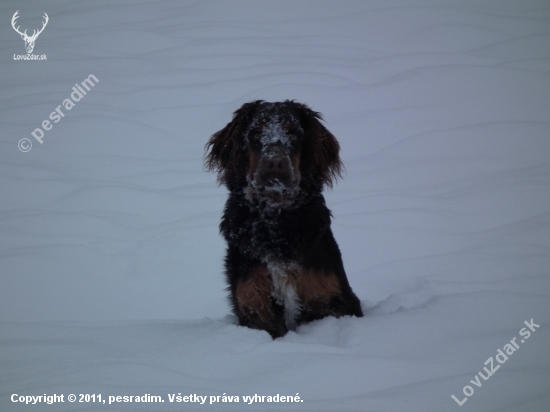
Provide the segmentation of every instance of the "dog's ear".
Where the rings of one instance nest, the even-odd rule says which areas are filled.
[[[318,185],[325,185],[330,188],[339,176],[340,178],[343,168],[343,164],[339,155],[340,147],[338,142],[334,135],[321,123],[322,119],[322,115],[318,112],[314,111],[304,104],[288,101],[294,108],[300,119],[304,132],[304,141],[302,146],[301,165],[302,175],[312,183]]]
[[[229,178],[228,173],[238,171],[243,167],[244,155],[244,134],[255,112],[262,102],[261,100],[243,104],[239,109],[234,112],[232,121],[223,128],[211,136],[205,147],[205,166],[207,170],[218,172],[218,180],[219,184],[228,183]]]

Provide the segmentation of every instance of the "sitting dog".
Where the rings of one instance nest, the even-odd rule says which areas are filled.
[[[321,124],[322,116],[303,104],[288,100],[272,103],[257,100],[246,104],[234,112],[233,120],[222,129],[212,135],[205,148],[205,162],[207,169],[217,171],[219,183],[227,186],[229,194],[219,228],[227,243],[225,273],[233,312],[238,318],[240,325],[267,331],[275,340],[303,323],[330,316],[339,317],[345,315],[363,316],[360,302],[348,283],[340,252],[331,230],[331,212],[326,206],[322,192],[325,185],[330,187],[342,168],[337,139]]]

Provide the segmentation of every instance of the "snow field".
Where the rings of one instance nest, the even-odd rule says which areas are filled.
[[[550,101],[549,8],[546,1],[487,1],[401,0],[358,2],[150,1],[61,1],[26,4],[9,0],[2,3],[0,133],[0,276],[0,410],[109,411],[235,410],[336,411],[547,411],[549,406],[550,280]],[[256,99],[276,101],[291,98],[322,112],[327,126],[340,141],[346,174],[326,197],[350,282],[366,312],[365,318],[322,319],[273,342],[266,333],[238,327],[229,313],[221,268],[225,246],[217,231],[226,193],[203,168],[202,157],[207,137],[224,126],[241,104]],[[12,403],[10,396],[53,395],[162,396],[164,403],[57,403],[49,406]],[[90,72],[101,81],[38,142],[30,135]],[[488,380],[471,384],[490,356],[494,357],[531,319],[540,326]],[[21,28],[39,27],[44,11],[51,17],[33,52],[47,55],[47,61],[13,60],[13,55],[24,53],[24,43],[7,23],[18,9]],[[170,403],[169,394],[187,396],[240,396],[240,403]],[[301,403],[243,402],[244,396],[300,396]],[[21,137],[32,140],[33,149],[24,154],[16,148]],[[475,391],[461,407],[450,396],[463,399],[467,384]]]

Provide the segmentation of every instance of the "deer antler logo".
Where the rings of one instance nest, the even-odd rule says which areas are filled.
[[[19,17],[17,10],[13,15],[11,23],[13,28],[17,33],[21,35],[22,38],[25,42],[25,47],[28,54],[32,53],[34,48],[36,39],[46,26],[49,20],[48,14],[44,13],[44,18],[45,20],[41,29],[39,30],[34,30],[32,36],[28,36],[25,29],[24,33],[19,30],[20,25],[16,27],[16,21]]]

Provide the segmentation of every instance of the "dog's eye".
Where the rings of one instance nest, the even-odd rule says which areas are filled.
[[[291,134],[290,137],[291,141],[296,141],[298,139],[297,135],[293,134]]]
[[[256,140],[260,140],[261,136],[261,134],[257,133],[254,135],[254,139]]]

